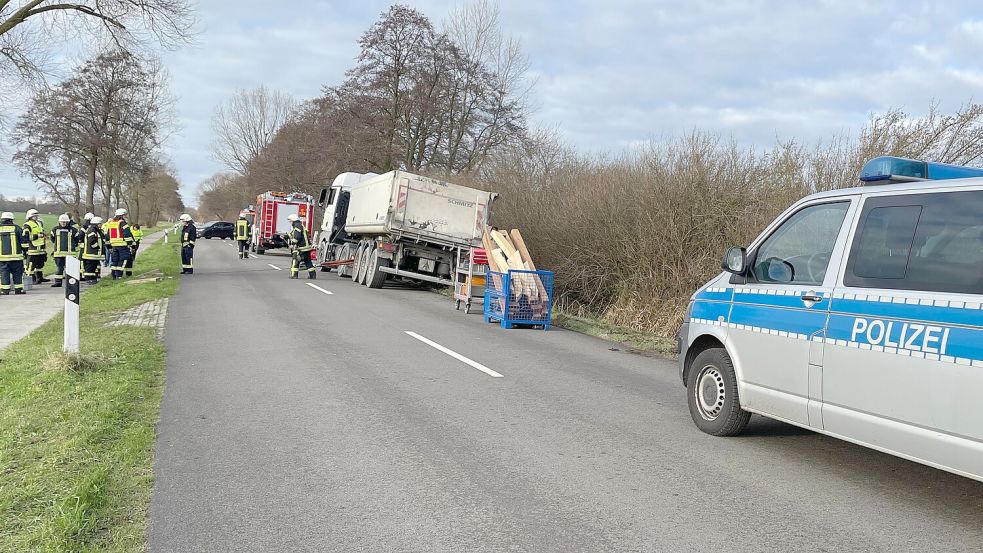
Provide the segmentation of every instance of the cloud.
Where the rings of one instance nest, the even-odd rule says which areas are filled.
[[[770,0],[606,0],[502,2],[502,22],[507,31],[523,41],[537,84],[532,101],[540,108],[531,121],[536,126],[557,126],[572,144],[587,150],[613,151],[701,127],[747,145],[770,146],[778,138],[809,142],[856,130],[870,114],[900,105],[918,115],[934,101],[951,110],[983,94],[983,7],[971,0],[936,2],[829,0],[778,3]],[[183,129],[169,140],[168,152],[177,166],[186,198],[192,201],[199,182],[222,167],[209,154],[211,116],[216,105],[239,89],[264,84],[303,99],[316,96],[323,85],[340,84],[358,52],[357,39],[390,4],[377,1],[297,1],[287,9],[266,0],[210,0],[200,3],[202,32],[195,46],[165,54]],[[413,4],[439,24],[456,4],[456,0],[421,0]],[[0,194],[23,193],[31,187],[0,163]]]

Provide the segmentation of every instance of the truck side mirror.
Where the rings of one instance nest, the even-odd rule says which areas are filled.
[[[319,195],[318,204],[319,207],[323,207],[325,200],[327,197],[328,189],[326,188],[322,188]]]
[[[722,269],[733,274],[742,275],[746,272],[747,252],[745,248],[741,247],[732,247],[726,251],[722,263]]]

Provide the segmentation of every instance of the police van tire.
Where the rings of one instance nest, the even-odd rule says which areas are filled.
[[[731,359],[723,348],[710,348],[698,354],[692,363],[689,380],[687,384],[687,400],[690,412],[695,424],[702,431],[715,436],[733,436],[741,433],[748,423],[751,413],[741,409],[736,376]]]
[[[380,270],[383,267],[387,267],[391,266],[391,260],[379,257],[378,249],[373,249],[369,266],[369,273],[367,277],[367,287],[377,289],[382,288],[387,278],[388,274]]]

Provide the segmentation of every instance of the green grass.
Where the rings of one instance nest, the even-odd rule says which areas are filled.
[[[0,468],[0,551],[138,551],[146,548],[147,514],[152,482],[152,459],[163,381],[165,350],[151,327],[105,327],[113,312],[176,293],[180,261],[177,244],[160,242],[140,252],[137,274],[160,267],[166,277],[161,282],[132,285],[106,280],[82,292],[81,363],[71,363],[61,353],[62,319],[57,317],[0,353]]]
[[[665,338],[610,324],[592,318],[565,313],[558,309],[554,309],[552,317],[553,324],[573,331],[597,337],[622,344],[631,351],[642,354],[655,354],[663,356],[674,356],[676,348],[675,340]]]

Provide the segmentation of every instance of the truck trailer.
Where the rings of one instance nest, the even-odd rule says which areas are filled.
[[[382,175],[345,173],[336,177],[331,187],[322,189],[318,204],[325,206],[322,224],[316,238],[318,261],[323,267],[347,260],[354,260],[351,264],[338,267],[338,276],[350,276],[354,282],[374,288],[380,288],[389,276],[452,286],[459,253],[480,245],[481,235],[488,225],[490,209],[497,194],[450,183],[401,171],[393,171]]]
[[[251,248],[254,253],[261,254],[270,249],[287,247],[291,225],[287,218],[292,214],[296,214],[309,232],[313,232],[314,216],[313,210],[314,206],[312,195],[297,192],[289,193],[270,191],[259,195],[256,199]]]

